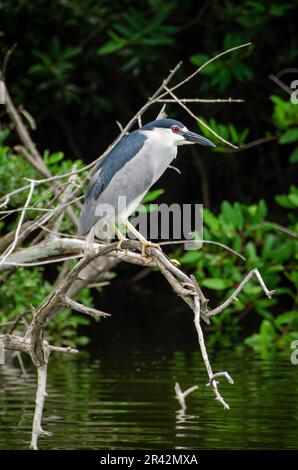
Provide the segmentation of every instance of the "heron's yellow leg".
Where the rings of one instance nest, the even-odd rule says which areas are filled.
[[[128,220],[123,220],[122,222],[137,239],[141,242],[142,248],[142,256],[147,256],[146,249],[148,247],[152,247],[156,248],[161,249],[160,245],[155,243],[153,243],[147,240],[146,239]]]
[[[115,232],[118,239],[119,240],[117,245],[117,249],[120,250],[121,250],[123,242],[127,240],[126,238],[119,229],[115,226]]]
[[[86,239],[84,250],[84,254],[87,255],[92,253],[93,251],[94,237],[95,231],[95,227],[93,226],[87,236]]]

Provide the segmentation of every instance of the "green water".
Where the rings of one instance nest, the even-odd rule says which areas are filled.
[[[50,361],[48,381],[48,391],[43,422],[44,428],[53,433],[52,437],[40,438],[39,449],[142,449],[146,450],[197,449],[297,449],[298,401],[298,366],[292,366],[287,355],[262,361],[247,351],[223,350],[211,351],[210,356],[215,370],[227,369],[236,383],[231,386],[222,379],[220,389],[231,408],[225,411],[217,401],[209,388],[205,386],[206,376],[199,353],[195,351],[153,350],[144,349],[115,351],[108,350],[90,355],[82,354],[75,357],[55,356]],[[35,393],[35,372],[29,367],[26,377],[21,376],[20,368],[13,366],[0,366],[0,449],[26,449],[29,445]],[[179,381],[183,390],[195,383],[199,385],[199,390],[189,397],[187,411],[183,413],[174,397],[174,381]]]

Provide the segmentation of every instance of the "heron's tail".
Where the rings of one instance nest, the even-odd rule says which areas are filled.
[[[79,234],[84,236],[88,234],[88,233],[91,229],[98,221],[99,217],[95,216],[95,205],[93,200],[88,200],[90,201],[86,201],[83,207],[80,215],[79,224]]]

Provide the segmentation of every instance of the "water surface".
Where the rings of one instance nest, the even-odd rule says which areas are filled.
[[[119,450],[136,449],[152,450],[188,449],[297,449],[298,401],[298,366],[291,365],[289,357],[285,356],[262,360],[245,350],[214,350],[209,353],[215,370],[227,369],[234,379],[235,385],[230,385],[222,378],[220,388],[231,409],[226,411],[215,400],[210,388],[205,386],[206,376],[198,351],[178,351],[167,349],[150,350],[102,351],[99,357],[85,353],[69,357],[54,355],[50,362],[48,380],[48,395],[45,407],[43,425],[45,429],[52,432],[54,436],[41,438],[38,445],[42,449],[115,449]],[[35,371],[29,367],[25,378],[15,362],[14,366],[0,366],[0,449],[27,449],[30,441],[30,436],[35,394]],[[183,413],[174,397],[174,385],[177,380],[184,390],[194,384],[199,384],[199,390],[189,397],[187,410]]]

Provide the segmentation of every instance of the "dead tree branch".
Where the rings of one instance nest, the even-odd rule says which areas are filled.
[[[30,190],[25,204],[21,213],[21,215],[16,229],[15,234],[14,240],[10,247],[0,261],[0,267],[2,263],[4,263],[8,256],[12,253],[15,248],[17,244],[19,235],[24,218],[28,207],[32,198],[34,189],[34,184],[33,181],[30,185]]]
[[[14,125],[21,142],[23,143],[23,147],[19,148],[20,154],[43,176],[47,178],[52,176],[42,157],[33,142],[27,129],[11,98],[7,88],[4,83],[5,91],[5,104],[6,110],[11,119],[11,120]],[[78,220],[75,214],[71,208],[67,208],[66,212],[76,227],[78,226]],[[56,187],[52,183],[54,191],[56,191]],[[1,79],[1,72],[0,77]]]
[[[239,284],[233,293],[225,302],[208,313],[208,318],[209,318],[218,314],[225,310],[229,305],[238,300],[237,295],[242,291],[244,287],[252,278],[254,275],[258,281],[266,296],[270,299],[275,292],[275,290],[268,290],[264,282],[260,273],[257,268],[255,268],[249,272]]]
[[[93,308],[87,307],[75,301],[67,296],[64,296],[60,298],[64,304],[72,309],[82,313],[90,316],[96,319],[100,317],[104,317],[105,318],[111,315]]]
[[[192,393],[198,389],[198,386],[196,385],[192,386],[183,392],[178,382],[176,382],[174,389],[175,389],[176,397],[181,407],[181,411],[185,411],[187,407],[186,405],[185,398]]]

